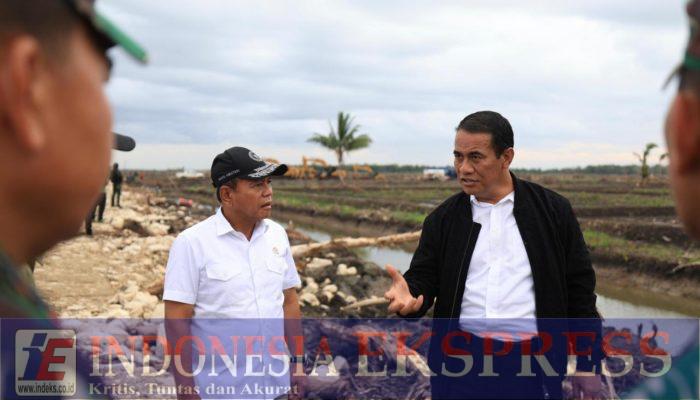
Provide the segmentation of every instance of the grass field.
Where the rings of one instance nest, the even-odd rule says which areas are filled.
[[[637,187],[637,177],[584,174],[573,175],[559,174],[533,174],[520,177],[540,184],[567,197],[579,218],[588,245],[594,259],[656,273],[669,274],[677,265],[700,263],[700,249],[684,234],[673,209],[673,200],[665,177],[655,177],[644,187]],[[403,174],[386,174],[384,180],[348,179],[344,183],[337,180],[297,180],[278,178],[273,183],[275,208],[291,215],[296,213],[335,219],[339,228],[346,223],[389,226],[401,231],[419,229],[425,216],[445,199],[461,190],[456,181],[425,181],[419,175]],[[161,174],[146,177],[144,184],[159,186],[165,196],[191,198],[200,203],[217,204],[209,180],[178,180]],[[696,268],[692,268],[682,274],[699,275]]]
[[[637,187],[637,178],[632,176],[568,175],[542,175],[523,176],[557,192],[569,200],[578,216],[593,258],[650,271],[665,273],[680,265],[700,262],[700,250],[683,232],[675,216],[672,197],[666,179],[657,177],[644,187]],[[395,223],[404,229],[419,228],[426,215],[445,199],[461,190],[456,181],[422,181],[417,177],[397,176],[395,180],[390,174],[385,181],[359,180],[349,181],[344,185],[337,181],[308,181],[278,180],[274,183],[275,201],[279,207],[300,211],[308,210],[318,215],[340,217],[345,220],[370,223],[387,224]]]

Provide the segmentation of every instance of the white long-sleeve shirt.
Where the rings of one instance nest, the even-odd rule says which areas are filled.
[[[481,227],[469,267],[461,306],[460,329],[482,336],[479,332],[505,332],[511,334],[513,340],[522,340],[536,332],[534,283],[529,259],[513,213],[514,199],[514,192],[512,192],[495,204],[479,202],[474,196],[470,196],[473,221],[479,223]]]

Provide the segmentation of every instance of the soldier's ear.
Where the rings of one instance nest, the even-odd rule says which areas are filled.
[[[675,98],[670,109],[667,124],[668,145],[671,156],[671,167],[677,174],[684,175],[690,173],[696,173],[700,171],[700,97],[692,91],[687,90],[678,92]]]
[[[41,120],[40,105],[45,98],[48,81],[45,60],[39,42],[31,36],[25,35],[8,40],[4,46],[2,60],[0,60],[0,109],[2,113],[0,120],[3,130],[10,138],[9,143],[16,145],[18,151],[26,153],[34,153],[42,149],[47,141]]]

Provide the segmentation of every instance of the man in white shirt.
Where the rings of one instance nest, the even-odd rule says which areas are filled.
[[[295,287],[300,284],[285,229],[269,219],[272,206],[271,176],[284,175],[288,166],[267,163],[252,151],[242,147],[233,147],[216,156],[211,167],[211,177],[221,206],[214,215],[181,233],[173,243],[166,270],[164,294],[167,335],[171,348],[180,339],[190,335],[200,339],[204,346],[196,355],[207,354],[206,368],[197,370],[204,365],[191,353],[191,346],[182,346],[180,354],[185,371],[173,367],[180,398],[274,398],[288,393],[293,397],[298,389],[290,390],[290,370],[295,371],[296,358],[292,357],[291,369],[288,356],[279,356],[286,352],[284,341],[285,337],[294,356],[303,356],[303,350],[295,348],[293,337],[300,335],[300,311]],[[235,361],[227,365],[222,354]],[[222,344],[218,348],[213,337]],[[194,377],[186,375],[195,370]]]
[[[502,360],[503,376],[492,379],[473,376],[487,369],[476,356],[472,372],[461,379],[432,380],[433,398],[540,398],[546,395],[553,398],[561,397],[561,380],[566,364],[565,349],[553,361],[557,375],[545,382],[533,377],[517,375],[520,363],[519,349],[539,344],[532,337],[542,330],[545,319],[589,318],[597,331],[599,323],[595,302],[595,276],[581,231],[568,201],[553,191],[515,177],[509,169],[515,153],[512,127],[505,117],[493,111],[481,111],[466,116],[457,127],[454,144],[454,164],[462,191],[444,202],[425,219],[419,245],[408,270],[403,276],[391,266],[386,267],[394,282],[384,296],[390,300],[389,310],[404,316],[421,317],[434,304],[434,328],[440,319],[457,319],[459,331],[465,333],[471,350],[481,349],[487,332],[500,332],[495,349],[514,348],[508,355],[494,361],[497,370]],[[594,376],[577,378],[574,383],[585,395],[596,396],[601,388],[600,380]],[[441,373],[441,353],[446,353],[439,340],[431,340],[429,363],[434,372]],[[598,351],[585,370],[600,372]],[[455,357],[443,357],[446,362]]]

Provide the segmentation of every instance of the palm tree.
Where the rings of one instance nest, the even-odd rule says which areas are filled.
[[[634,154],[638,159],[642,165],[641,166],[641,180],[638,186],[644,186],[648,179],[650,174],[650,171],[647,160],[650,154],[651,150],[657,147],[657,144],[653,143],[647,143],[642,155],[635,153]]]
[[[353,125],[354,118],[348,113],[343,113],[342,111],[338,113],[337,122],[337,130],[334,129],[330,121],[329,122],[330,132],[326,135],[322,135],[318,133],[314,133],[312,137],[308,139],[308,142],[318,143],[322,146],[335,152],[339,166],[343,166],[344,155],[351,151],[368,147],[373,140],[366,134],[357,134],[361,125]]]

